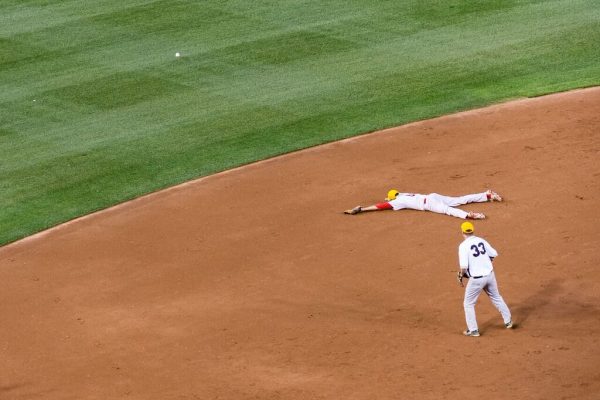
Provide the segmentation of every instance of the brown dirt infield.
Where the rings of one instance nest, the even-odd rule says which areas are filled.
[[[172,188],[69,223],[0,249],[0,399],[569,399],[600,399],[600,259],[598,255],[600,203],[600,87],[504,104],[412,124],[283,156]],[[408,211],[343,215],[343,209],[380,201],[391,187],[407,191],[456,195],[493,188],[507,197],[504,203],[472,204],[462,208],[485,212],[489,218],[474,225],[501,253],[495,263],[500,290],[512,310],[518,328],[509,332],[485,295],[477,307],[481,338],[463,338],[462,290],[455,282],[460,219],[428,212]]]

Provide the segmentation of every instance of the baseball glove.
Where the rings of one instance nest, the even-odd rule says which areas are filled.
[[[467,276],[461,271],[458,271],[456,277],[458,284],[462,287],[464,287],[463,278]]]
[[[357,206],[352,209],[344,211],[345,214],[353,215],[361,212],[362,211],[362,207],[361,206]]]

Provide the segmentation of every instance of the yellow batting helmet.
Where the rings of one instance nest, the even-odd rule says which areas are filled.
[[[388,191],[387,196],[385,199],[386,201],[390,201],[395,199],[398,195],[400,193],[396,190],[393,189]]]
[[[468,234],[472,234],[474,231],[474,227],[472,223],[467,221],[468,222],[463,222],[461,225],[461,231],[464,233]]]

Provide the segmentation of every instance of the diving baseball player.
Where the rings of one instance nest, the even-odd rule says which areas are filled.
[[[480,336],[476,319],[475,306],[478,298],[482,291],[486,293],[503,318],[504,325],[507,329],[511,329],[513,325],[510,311],[499,292],[492,264],[493,259],[498,256],[497,251],[484,239],[474,235],[474,225],[470,222],[462,222],[461,229],[464,240],[459,246],[459,260],[460,270],[458,273],[458,278],[461,284],[463,277],[469,278],[465,291],[464,298],[464,306],[467,328],[467,330],[462,333],[466,336],[476,337]]]
[[[352,209],[343,212],[352,215],[367,211],[377,211],[393,209],[394,210],[409,209],[427,211],[444,214],[463,219],[484,219],[485,215],[481,213],[469,212],[456,208],[457,206],[475,202],[479,202],[502,201],[502,197],[497,193],[491,190],[481,193],[464,195],[459,197],[453,197],[432,193],[427,195],[408,193],[401,193],[396,190],[390,190],[384,202],[366,207],[358,206]]]

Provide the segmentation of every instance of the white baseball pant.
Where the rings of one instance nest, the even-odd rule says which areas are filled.
[[[436,193],[432,193],[426,196],[426,201],[424,207],[425,210],[457,217],[462,219],[466,219],[468,215],[468,212],[454,207],[460,205],[476,202],[487,202],[488,200],[486,191],[482,193],[472,194],[456,197],[444,196]]]

